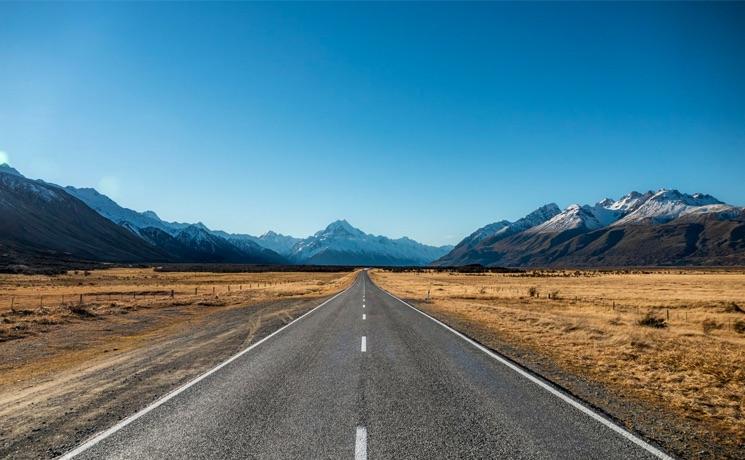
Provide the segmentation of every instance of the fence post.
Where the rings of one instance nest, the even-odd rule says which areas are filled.
[[[171,296],[169,297],[174,298],[174,291],[172,288],[171,292]]]
[[[82,305],[83,303],[83,295],[81,292],[79,299],[79,304]]]

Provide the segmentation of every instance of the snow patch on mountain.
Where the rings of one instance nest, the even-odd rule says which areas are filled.
[[[399,260],[403,263],[427,264],[448,252],[452,247],[447,246],[439,247],[424,245],[406,237],[395,239],[365,233],[354,227],[345,220],[338,220],[330,224],[324,229],[307,238],[300,241],[293,247],[290,253],[292,259],[302,263],[327,251],[342,255],[347,254],[356,257],[363,255],[371,259]]]
[[[493,223],[479,229],[470,235],[460,243],[457,247],[465,243],[472,246],[481,241],[489,239],[490,242],[496,238],[510,235],[518,233],[541,224],[552,218],[561,212],[560,208],[554,203],[549,203],[535,210],[524,217],[512,222],[505,220]]]
[[[4,186],[13,191],[18,192],[48,203],[55,201],[62,200],[58,193],[54,188],[42,183],[29,180],[12,168],[8,167],[0,170],[0,180]]]
[[[605,202],[600,202],[594,206],[573,204],[568,207],[563,211],[544,223],[528,229],[526,232],[531,233],[557,233],[569,230],[582,229],[592,230],[604,227],[612,223],[619,218],[622,212],[607,208],[612,204]]]
[[[676,190],[661,189],[655,193],[649,192],[646,200],[640,200],[638,205],[630,209],[630,212],[616,222],[615,225],[621,225],[648,222],[655,224],[665,223],[671,221],[687,214],[694,213],[721,212],[734,207],[727,205],[710,195],[698,193],[691,195],[680,192]]]
[[[301,241],[301,239],[290,236],[277,233],[273,231],[268,231],[253,240],[262,246],[275,251],[280,254],[285,255],[289,254],[297,243]]]
[[[472,246],[481,241],[505,231],[512,223],[507,220],[502,220],[485,226],[478,229],[463,240],[457,246],[468,245]]]

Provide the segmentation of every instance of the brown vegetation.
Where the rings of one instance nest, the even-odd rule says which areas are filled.
[[[464,328],[479,340],[496,348],[504,343],[524,349],[550,360],[562,369],[602,385],[617,394],[683,417],[701,429],[700,437],[707,437],[738,451],[745,448],[745,325],[745,271],[649,271],[645,272],[535,271],[516,274],[400,273],[376,270],[371,273],[375,281],[398,296],[417,302],[421,308],[451,324]]]
[[[75,320],[113,315],[125,315],[140,309],[190,305],[225,306],[258,302],[278,298],[300,296],[320,296],[336,291],[350,279],[351,273],[264,272],[260,273],[208,273],[159,272],[153,269],[118,269],[86,271],[71,271],[61,275],[0,275],[0,342],[46,333],[53,326],[63,326]]]

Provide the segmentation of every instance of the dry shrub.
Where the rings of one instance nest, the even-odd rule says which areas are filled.
[[[723,324],[715,321],[711,319],[707,318],[702,323],[702,328],[704,333],[707,334],[715,330],[718,330],[723,328]]]
[[[609,323],[610,324],[614,326],[622,325],[623,323],[621,317],[617,316],[608,321]]]
[[[637,324],[644,327],[657,328],[657,329],[666,328],[668,325],[664,318],[658,317],[651,312],[648,312],[643,318],[639,320]]]
[[[745,334],[745,320],[738,320],[734,322],[733,327],[734,331],[738,333],[739,334]]]
[[[555,300],[559,300],[560,299],[559,294],[559,290],[554,290],[549,293],[549,299]]]
[[[528,293],[530,297],[536,297],[539,295],[539,291],[537,287],[533,286],[528,289]]]
[[[93,318],[97,316],[96,314],[92,312],[88,309],[83,306],[70,306],[69,309],[71,313],[79,317],[84,318]]]

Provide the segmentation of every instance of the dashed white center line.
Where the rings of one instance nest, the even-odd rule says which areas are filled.
[[[365,308],[365,304],[363,302],[362,308]]]
[[[362,320],[366,320],[366,314],[363,314],[362,316]]]
[[[356,431],[355,452],[355,460],[367,460],[367,431],[365,427],[357,427]]]
[[[361,341],[361,352],[366,352],[366,336],[362,336]]]

